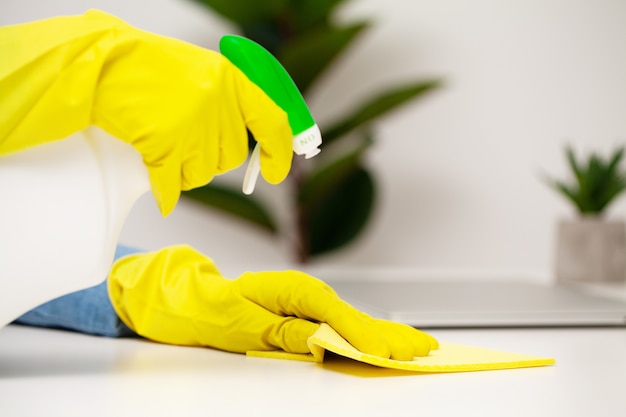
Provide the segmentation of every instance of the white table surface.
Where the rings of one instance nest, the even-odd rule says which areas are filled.
[[[0,330],[0,416],[334,416],[565,416],[625,416],[626,410],[626,328],[579,329],[431,330],[432,334],[442,341],[555,357],[558,364],[548,367],[481,372],[440,374],[419,374],[382,369],[344,360],[330,360],[323,364],[248,357],[209,349],[169,346],[138,339],[107,339],[68,332],[11,325]]]

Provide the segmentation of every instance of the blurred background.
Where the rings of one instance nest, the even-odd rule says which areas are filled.
[[[297,265],[291,256],[289,239],[278,239],[237,219],[184,198],[171,216],[162,219],[150,194],[143,197],[131,213],[121,239],[123,243],[149,249],[186,242],[213,258],[225,274],[234,276],[246,270],[300,268],[324,277],[336,273],[363,276],[380,272],[399,277],[524,278],[551,281],[553,274],[555,224],[561,219],[577,216],[570,204],[542,182],[541,175],[568,176],[564,148],[567,143],[582,153],[593,151],[607,153],[626,142],[626,2],[619,0],[440,0],[353,0],[344,2],[336,13],[336,19],[372,21],[372,26],[323,75],[307,98],[313,114],[321,125],[350,109],[370,92],[406,80],[436,78],[443,82],[436,91],[391,113],[370,126],[376,137],[363,162],[375,177],[379,192],[369,221],[363,232],[349,245],[315,258],[306,265]],[[0,25],[14,24],[58,15],[79,14],[93,7],[114,14],[136,27],[216,50],[221,35],[239,31],[232,23],[195,0],[0,0]],[[285,196],[287,186],[270,186],[260,181],[254,195],[267,202],[285,225],[292,220]],[[619,198],[606,215],[622,219],[626,213],[626,200]],[[241,168],[220,179],[239,188],[244,174]]]

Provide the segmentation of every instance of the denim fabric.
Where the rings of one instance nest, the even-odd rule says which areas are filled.
[[[33,326],[64,329],[96,335],[111,337],[128,337],[137,335],[120,320],[114,310],[108,296],[107,284],[106,280],[100,284],[80,291],[65,295],[45,303],[19,317],[14,323]],[[125,246],[119,244],[116,249],[115,260],[129,254],[141,252],[137,249]]]

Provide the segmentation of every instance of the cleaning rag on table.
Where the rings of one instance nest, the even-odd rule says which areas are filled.
[[[363,353],[352,346],[331,327],[323,322],[319,328],[308,340],[308,344],[311,350],[312,354],[294,354],[281,351],[247,351],[248,356],[308,361],[322,363],[327,350],[339,355],[361,362],[380,367],[410,371],[434,373],[478,371],[534,367],[550,365],[556,363],[554,358],[533,356],[529,355],[448,343],[440,343],[439,349],[431,351],[429,355],[424,357],[416,357],[411,361],[400,361]]]

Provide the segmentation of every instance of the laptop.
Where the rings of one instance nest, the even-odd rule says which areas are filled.
[[[474,328],[497,327],[553,327],[626,326],[626,302],[589,294],[573,286],[553,284],[547,285],[531,282],[506,281],[502,282],[487,281],[483,282],[448,281],[416,282],[389,282],[329,281],[329,285],[345,300],[357,308],[375,317],[404,323],[419,328]]]

